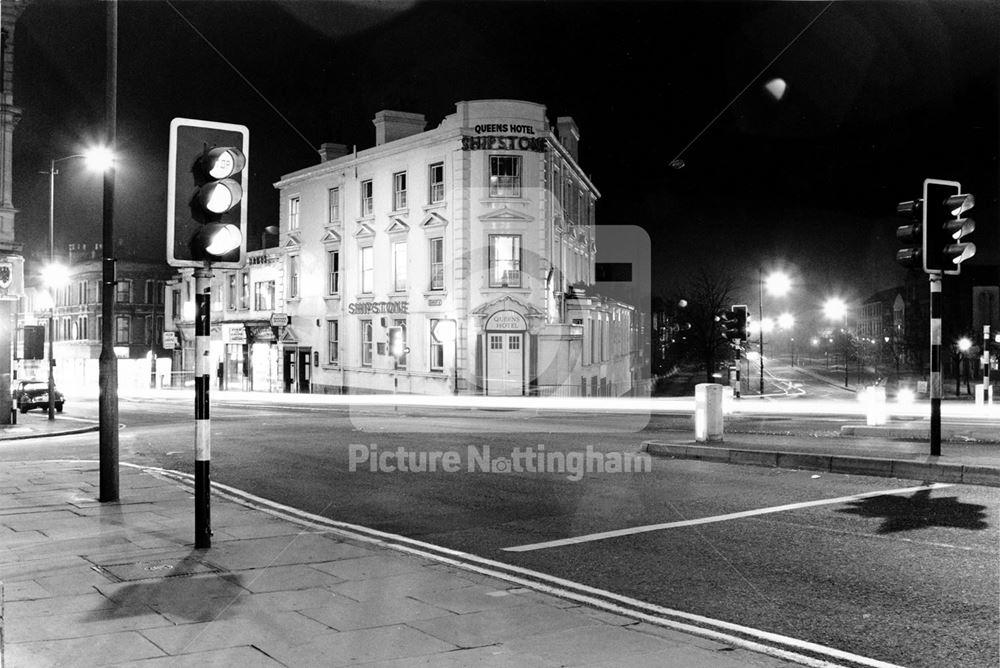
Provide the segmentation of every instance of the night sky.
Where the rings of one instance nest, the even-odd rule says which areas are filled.
[[[115,221],[128,253],[164,258],[167,145],[170,118],[181,116],[245,124],[251,131],[250,247],[257,247],[261,228],[277,223],[278,201],[271,184],[288,172],[318,163],[316,148],[326,140],[364,148],[374,145],[373,115],[382,108],[424,113],[433,128],[463,99],[518,98],[546,104],[550,117],[573,115],[581,131],[581,164],[599,189],[598,225],[633,224],[647,229],[653,242],[654,294],[680,294],[689,275],[701,268],[732,271],[739,281],[736,300],[755,303],[758,267],[790,269],[798,282],[795,299],[806,309],[835,291],[853,300],[902,282],[905,272],[894,263],[897,201],[919,197],[924,177],[959,180],[977,197],[974,264],[1000,263],[997,217],[1000,54],[1000,2],[557,2],[457,3],[163,2],[126,0],[119,4],[119,165]],[[26,243],[26,256],[47,244],[48,160],[75,153],[104,130],[104,3],[34,1],[17,24],[14,96],[24,115],[15,131],[14,192],[18,240]],[[87,173],[81,163],[65,162],[57,178],[56,245],[100,240],[100,177]],[[788,86],[778,101],[764,85],[779,76]],[[200,33],[251,83],[240,79]]]

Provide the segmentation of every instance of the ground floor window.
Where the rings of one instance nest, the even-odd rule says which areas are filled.
[[[436,339],[433,334],[434,333],[439,321],[438,319],[430,319],[430,349],[429,353],[430,365],[430,371],[435,372],[442,372],[444,369],[444,344]]]
[[[368,320],[361,320],[361,362],[362,366],[371,366],[373,358],[373,327],[372,322],[369,318]]]
[[[339,321],[335,320],[328,320],[328,362],[335,365],[339,363]]]

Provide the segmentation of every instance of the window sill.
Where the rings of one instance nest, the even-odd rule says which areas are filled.
[[[424,296],[428,298],[436,298],[440,297],[445,298],[448,296],[447,290],[443,289],[438,290],[434,289],[432,290],[425,290],[423,293]]]
[[[436,210],[443,209],[447,208],[447,204],[444,200],[440,202],[436,202],[425,205],[421,208],[424,212],[428,212]]]

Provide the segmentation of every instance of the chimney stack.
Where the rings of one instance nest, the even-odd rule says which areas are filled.
[[[344,144],[325,142],[319,147],[318,152],[322,162],[330,161],[348,154],[348,147]]]
[[[424,132],[426,125],[425,115],[398,111],[384,110],[376,113],[373,123],[376,131],[376,145],[380,145]]]

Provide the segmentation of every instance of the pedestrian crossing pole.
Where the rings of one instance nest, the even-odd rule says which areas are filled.
[[[194,273],[196,286],[195,304],[196,308],[195,329],[195,521],[195,549],[206,549],[211,547],[210,497],[210,464],[211,454],[210,403],[211,357],[210,342],[211,324],[210,319],[211,271],[207,264],[205,268],[196,269]]]
[[[938,272],[933,272],[928,274],[930,285],[930,404],[931,411],[930,420],[930,456],[941,456],[941,408],[942,388],[941,365],[942,321],[941,315],[942,283],[942,274]]]
[[[989,349],[990,343],[990,325],[983,325],[983,334],[982,355],[981,359],[982,367],[982,401],[984,405],[989,406],[992,402],[992,389],[990,381],[990,353]]]

